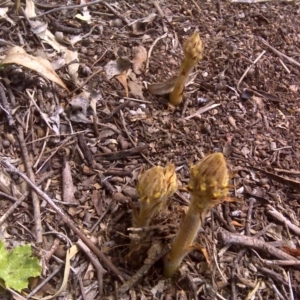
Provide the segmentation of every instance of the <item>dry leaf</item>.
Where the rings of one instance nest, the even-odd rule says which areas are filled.
[[[133,48],[133,59],[132,61],[133,65],[132,67],[135,74],[141,74],[140,68],[141,69],[143,64],[147,59],[147,50],[142,46],[138,46]]]
[[[129,95],[127,81],[127,71],[124,71],[123,73],[116,76],[115,77],[122,85],[124,87],[126,96],[127,98]]]
[[[143,89],[142,85],[137,83],[133,81],[129,81],[128,84],[131,94],[135,97],[139,99],[143,99],[142,100],[144,99],[142,88]]]
[[[67,49],[66,49],[62,52],[64,52],[64,56],[63,56],[67,65],[68,65],[68,72],[72,79],[75,84],[79,83],[78,82],[78,75],[79,63],[72,63],[70,62],[78,61],[78,52],[76,51],[71,51]]]
[[[44,77],[56,83],[67,90],[69,90],[54,70],[51,64],[48,60],[38,57],[30,56],[32,55],[27,54],[23,48],[16,46],[11,48],[8,52],[6,56],[1,63],[4,65],[7,64],[18,64],[35,71],[42,75]]]
[[[118,59],[114,61],[110,61],[106,64],[104,68],[106,72],[106,74],[109,80],[117,75],[119,75],[126,71],[130,68],[131,62],[127,59],[126,59],[119,57]]]
[[[82,92],[74,98],[72,100],[67,107],[66,110],[71,121],[77,123],[82,123],[89,124],[93,122],[87,117],[87,112],[89,105],[89,100],[90,94],[87,92]]]
[[[151,14],[147,16],[147,17],[132,24],[133,34],[136,35],[140,35],[144,34],[147,28],[147,24],[152,22],[155,19],[156,15],[155,13],[151,13]]]
[[[156,95],[164,95],[169,93],[173,91],[174,87],[175,84],[178,76],[174,76],[164,81],[166,82],[160,83],[148,84],[147,88],[150,93]],[[186,87],[193,83],[198,74],[198,72],[193,72],[195,73],[190,74],[186,83],[185,86]]]

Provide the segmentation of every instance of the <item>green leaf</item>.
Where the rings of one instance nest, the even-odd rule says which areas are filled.
[[[42,267],[40,265],[37,257],[33,257],[31,247],[29,244],[25,245],[17,246],[9,252],[5,249],[4,242],[0,240],[0,281],[4,282],[6,288],[11,288],[19,292],[28,286],[28,278],[33,277],[40,276]]]

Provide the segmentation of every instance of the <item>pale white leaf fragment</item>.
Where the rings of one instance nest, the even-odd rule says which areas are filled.
[[[10,18],[9,18],[7,14],[6,14],[8,10],[8,7],[1,7],[0,10],[0,19],[2,18],[9,22],[12,26],[14,26],[17,24]]]
[[[136,46],[138,47],[133,47],[133,55],[132,64],[133,64],[132,68],[134,73],[137,74],[141,74],[141,69],[143,65],[144,61],[145,63],[147,59],[147,51],[145,47],[141,46]]]

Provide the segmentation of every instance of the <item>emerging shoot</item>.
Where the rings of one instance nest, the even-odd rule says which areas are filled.
[[[160,166],[154,166],[139,176],[137,187],[137,191],[140,198],[139,202],[140,206],[139,212],[133,210],[133,227],[141,227],[148,226],[151,220],[154,216],[157,210],[161,210],[165,206],[167,199],[173,195],[177,188],[177,179],[175,171],[175,166],[172,164],[168,164],[165,168]]]
[[[169,100],[172,105],[177,106],[181,103],[186,82],[192,70],[202,58],[203,48],[201,39],[198,32],[196,32],[185,41],[183,46],[184,52],[184,57],[180,68],[180,72],[175,84],[173,91],[170,93]]]
[[[176,272],[185,256],[193,249],[193,242],[197,235],[199,229],[205,216],[211,208],[222,202],[227,200],[229,176],[225,158],[222,153],[216,153],[209,155],[190,168],[191,177],[188,185],[188,189],[191,195],[191,201],[187,212],[181,224],[177,235],[172,243],[170,252],[164,257],[164,277],[172,277]]]

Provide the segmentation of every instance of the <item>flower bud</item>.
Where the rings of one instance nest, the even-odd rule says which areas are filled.
[[[229,175],[225,159],[222,153],[214,153],[207,156],[195,165],[190,168],[191,173],[191,177],[188,185],[188,189],[192,197],[197,200],[197,206],[201,211],[205,210],[206,211],[213,207],[219,203],[227,196],[228,192]]]
[[[165,206],[167,199],[173,195],[177,188],[177,179],[175,171],[175,166],[172,164],[170,164],[165,167],[155,166],[140,175],[137,185],[137,191],[139,195],[140,199],[140,209],[139,214],[136,214],[133,219],[134,226],[138,227],[147,226],[154,215],[156,211],[161,209]]]

